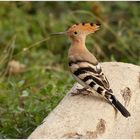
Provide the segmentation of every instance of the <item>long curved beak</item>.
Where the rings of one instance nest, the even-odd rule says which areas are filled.
[[[50,34],[53,35],[66,35],[67,32],[66,31],[64,32],[52,33]]]

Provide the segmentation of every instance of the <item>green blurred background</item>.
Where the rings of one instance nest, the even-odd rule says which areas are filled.
[[[71,2],[0,2],[0,138],[27,138],[31,133],[42,121],[53,108],[57,105],[74,83],[74,80],[69,73],[67,65],[67,52],[70,44],[68,40],[65,36],[50,36],[50,33],[65,31],[68,27],[75,23],[84,22],[94,22],[92,23],[101,22],[101,29],[95,34],[88,36],[86,43],[89,50],[96,55],[97,59],[102,62],[109,61],[120,61],[140,65],[140,8],[140,2],[76,2]],[[18,65],[19,69],[18,71],[9,69],[14,65]],[[15,63],[9,64],[13,59]],[[21,66],[25,67],[23,72]]]

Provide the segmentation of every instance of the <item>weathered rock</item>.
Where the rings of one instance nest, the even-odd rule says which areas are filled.
[[[131,113],[131,117],[127,118],[123,117],[120,112],[117,112],[107,101],[100,97],[95,96],[83,95],[72,96],[70,93],[75,91],[76,88],[81,86],[79,84],[75,84],[71,90],[64,98],[56,108],[45,118],[43,122],[28,138],[140,138],[140,67],[130,64],[113,62],[107,63],[107,62],[101,64],[104,72],[110,83],[110,85],[113,90],[115,95],[121,102]]]

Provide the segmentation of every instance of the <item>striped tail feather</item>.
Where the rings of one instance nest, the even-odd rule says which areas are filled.
[[[131,116],[127,109],[115,98],[115,96],[109,93],[108,94],[107,92],[105,96],[110,103],[121,112],[122,115],[127,118],[127,117]]]

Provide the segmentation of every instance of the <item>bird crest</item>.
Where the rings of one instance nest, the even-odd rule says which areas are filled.
[[[70,29],[69,27],[67,31],[70,32],[77,30],[90,32],[91,31],[95,31],[99,30],[100,24],[92,23],[78,23],[80,24],[75,24],[70,27]]]

